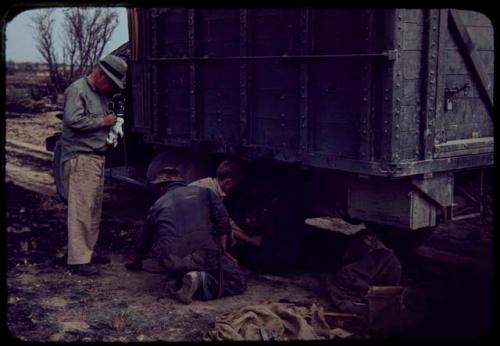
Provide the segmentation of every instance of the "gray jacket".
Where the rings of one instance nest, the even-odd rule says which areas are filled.
[[[65,92],[65,100],[63,121],[61,141],[62,141],[62,152],[61,163],[76,156],[77,153],[103,153],[107,150],[106,139],[110,128],[103,126],[102,122],[107,109],[108,98],[100,95],[88,81],[86,77],[82,77],[70,85]]]
[[[172,183],[164,195],[159,198],[150,209],[147,223],[138,236],[137,250],[141,255],[145,255],[151,247],[155,255],[160,258],[172,255],[179,258],[183,258],[200,249],[220,250],[220,246],[216,240],[219,236],[230,234],[230,227],[228,214],[220,198],[211,190],[195,186],[187,186],[183,183]]]

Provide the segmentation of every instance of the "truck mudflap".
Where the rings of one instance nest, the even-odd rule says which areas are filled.
[[[123,166],[114,166],[105,169],[105,174],[109,179],[114,180],[120,181],[136,186],[150,193],[154,193],[155,190],[154,185],[148,182],[145,176],[140,176],[134,171],[133,167]]]

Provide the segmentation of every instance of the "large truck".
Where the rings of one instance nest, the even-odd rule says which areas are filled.
[[[143,166],[149,178],[163,164],[177,165],[189,180],[213,174],[215,163],[226,157],[240,157],[251,166],[267,165],[266,170],[307,172],[303,197],[310,204],[309,216],[334,214],[335,206],[341,203],[351,219],[408,230],[429,229],[440,223],[461,217],[459,207],[469,216],[481,213],[485,171],[490,171],[494,161],[493,116],[494,46],[492,23],[483,13],[454,9],[225,8],[129,8],[129,28],[127,100],[125,149],[127,170],[115,170],[114,176],[133,182],[132,166]]]

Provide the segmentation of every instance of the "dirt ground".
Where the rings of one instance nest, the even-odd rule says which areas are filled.
[[[152,200],[136,187],[114,181],[106,183],[99,248],[111,257],[112,263],[100,266],[101,275],[87,278],[70,274],[66,267],[66,233],[65,206],[56,195],[51,170],[51,154],[44,150],[44,139],[59,130],[60,122],[52,112],[35,115],[7,117],[6,172],[7,307],[7,326],[12,335],[22,340],[43,341],[198,341],[213,327],[216,317],[225,312],[234,311],[245,306],[267,302],[290,302],[300,306],[321,305],[328,313],[337,311],[330,302],[324,287],[325,272],[298,272],[275,276],[249,272],[249,288],[243,295],[205,302],[195,301],[190,305],[183,305],[170,296],[166,288],[167,277],[156,272],[161,270],[153,259],[146,261],[145,266],[150,272],[130,272],[125,269],[126,255],[133,244],[133,237],[140,225]],[[398,331],[400,337],[479,337],[489,329],[492,310],[491,271],[481,272],[446,265],[416,256],[401,255],[400,259],[403,265],[403,285],[409,288],[405,303],[402,327]],[[488,264],[492,261],[492,224],[477,218],[440,226],[425,243],[444,250],[451,249]],[[366,321],[341,318],[330,318],[328,323],[354,333],[353,338],[371,338]]]
[[[143,266],[152,272],[130,272],[125,269],[126,255],[132,246],[134,234],[140,226],[148,208],[153,201],[141,191],[132,186],[114,181],[106,183],[99,248],[111,257],[111,264],[101,266],[99,276],[89,278],[71,275],[66,269],[66,205],[57,197],[51,172],[50,152],[44,153],[44,139],[60,129],[60,120],[55,117],[55,111],[38,115],[9,117],[6,122],[7,143],[6,148],[6,175],[7,285],[7,325],[11,333],[20,340],[41,341],[110,341],[199,340],[213,327],[216,315],[249,305],[267,302],[291,302],[306,306],[316,304],[328,307],[329,303],[321,287],[320,277],[311,274],[293,275],[287,278],[249,273],[248,291],[244,295],[207,302],[196,301],[188,306],[180,304],[167,293],[165,276],[157,273],[160,269],[154,259],[147,260]]]
[[[8,325],[11,332],[22,340],[45,341],[63,341],[86,340],[97,341],[200,340],[213,324],[218,314],[245,306],[270,301],[294,302],[303,305],[319,304],[323,306],[329,305],[318,278],[313,275],[292,276],[288,278],[250,274],[248,290],[244,295],[206,302],[196,301],[188,306],[180,304],[167,293],[165,276],[156,272],[161,270],[154,260],[147,260],[143,266],[151,272],[129,272],[124,267],[127,251],[131,248],[134,232],[139,227],[145,211],[146,202],[137,198],[139,194],[128,187],[117,184],[108,187],[103,212],[105,216],[101,229],[100,247],[111,256],[112,264],[100,266],[101,274],[90,278],[75,276],[68,272],[65,265],[66,237],[64,205],[55,198],[34,193],[7,182],[7,222],[8,264],[7,273],[8,295]]]

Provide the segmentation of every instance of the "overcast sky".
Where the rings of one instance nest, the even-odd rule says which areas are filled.
[[[5,53],[6,61],[11,60],[18,62],[41,62],[41,58],[36,48],[35,41],[33,38],[33,31],[30,17],[38,10],[30,10],[21,13],[6,25],[6,49]],[[128,33],[126,8],[115,7],[119,14],[119,20],[118,25],[113,34],[106,48],[104,53],[108,53],[122,44],[128,41]],[[55,37],[59,36],[58,29],[62,20],[62,10],[58,9],[55,14],[56,22]]]

